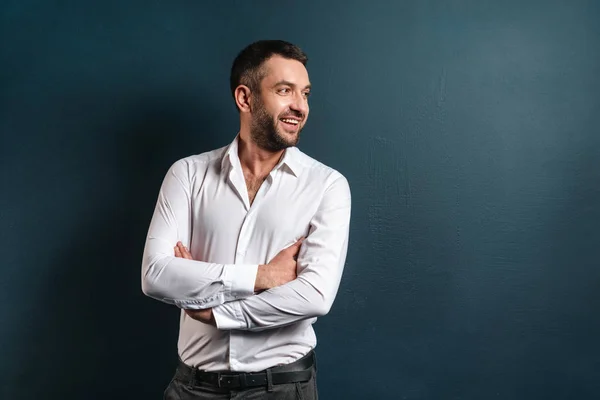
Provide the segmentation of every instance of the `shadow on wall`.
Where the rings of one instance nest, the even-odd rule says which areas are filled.
[[[31,337],[17,338],[28,347],[22,349],[22,365],[14,366],[13,393],[8,394],[10,399],[58,399],[159,398],[173,373],[177,357],[176,349],[179,314],[175,308],[145,297],[141,291],[140,276],[144,241],[161,182],[169,166],[177,159],[221,146],[231,138],[216,137],[218,122],[208,103],[197,107],[183,99],[165,103],[142,103],[116,110],[125,117],[113,119],[111,133],[95,127],[97,135],[111,135],[106,153],[94,167],[99,174],[108,174],[98,188],[85,196],[87,215],[66,216],[73,227],[70,236],[63,239],[64,246],[47,268],[49,276],[45,278],[43,292],[34,294],[44,302],[35,318],[35,329],[29,329]],[[198,136],[207,133],[213,136]]]

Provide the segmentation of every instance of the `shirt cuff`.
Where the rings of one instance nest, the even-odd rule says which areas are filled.
[[[258,269],[258,265],[249,265],[231,264],[225,266],[224,280],[225,286],[229,291],[225,295],[226,301],[230,301],[248,297],[254,294],[255,283]]]
[[[247,329],[246,321],[243,317],[241,308],[238,301],[223,304],[213,308],[212,313],[218,330],[224,330]]]

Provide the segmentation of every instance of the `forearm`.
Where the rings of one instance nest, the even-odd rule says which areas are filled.
[[[244,330],[257,331],[285,326],[303,320],[323,316],[328,313],[334,301],[343,272],[347,250],[348,240],[347,234],[336,237],[338,243],[331,241],[326,245],[317,235],[308,237],[298,262],[301,271],[296,279],[283,285],[265,291],[257,295],[236,301],[228,302],[212,309],[217,328],[224,330]]]
[[[298,277],[283,285],[275,287],[259,294],[242,300],[230,302],[214,308],[212,311],[218,328],[223,330],[234,329],[255,331],[285,326],[301,320],[322,316],[328,313],[335,298],[343,272],[348,246],[351,204],[349,188],[345,179],[338,179],[329,189],[318,210],[311,221],[309,234],[303,243],[298,256]]]
[[[212,309],[217,328],[224,330],[242,330],[257,331],[285,326],[305,319],[309,319],[326,315],[332,306],[335,294],[324,296],[301,278],[299,278],[287,284],[274,288],[257,295],[244,299],[223,304]]]
[[[190,246],[192,228],[190,178],[185,159],[175,163],[168,171],[161,186],[156,205],[147,235],[142,262],[142,290],[148,296],[167,303],[176,305],[182,308],[195,309],[209,308],[226,302],[253,295],[257,269],[257,265],[237,265],[202,262],[175,257],[174,246],[180,241]],[[195,221],[198,230],[202,221]]]
[[[142,290],[148,296],[163,302],[176,305],[181,308],[192,309],[204,309],[217,306],[226,302],[245,298],[254,294],[254,283],[257,269],[257,265],[241,265],[210,263],[179,258],[169,254],[166,250],[167,245],[159,243],[154,243],[149,238],[144,255],[142,281]]]

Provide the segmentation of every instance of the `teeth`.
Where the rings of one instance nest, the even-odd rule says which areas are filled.
[[[281,120],[284,122],[294,124],[298,124],[298,121],[293,119],[287,119],[285,118]]]

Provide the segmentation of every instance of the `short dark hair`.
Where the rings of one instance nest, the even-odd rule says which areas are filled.
[[[264,62],[273,56],[278,55],[284,58],[296,60],[306,66],[308,59],[307,55],[297,46],[291,43],[280,40],[260,40],[249,45],[238,54],[233,63],[230,76],[230,86],[232,95],[235,97],[235,90],[240,85],[246,85],[254,92],[260,92],[260,83],[265,76],[265,72],[263,66]]]

